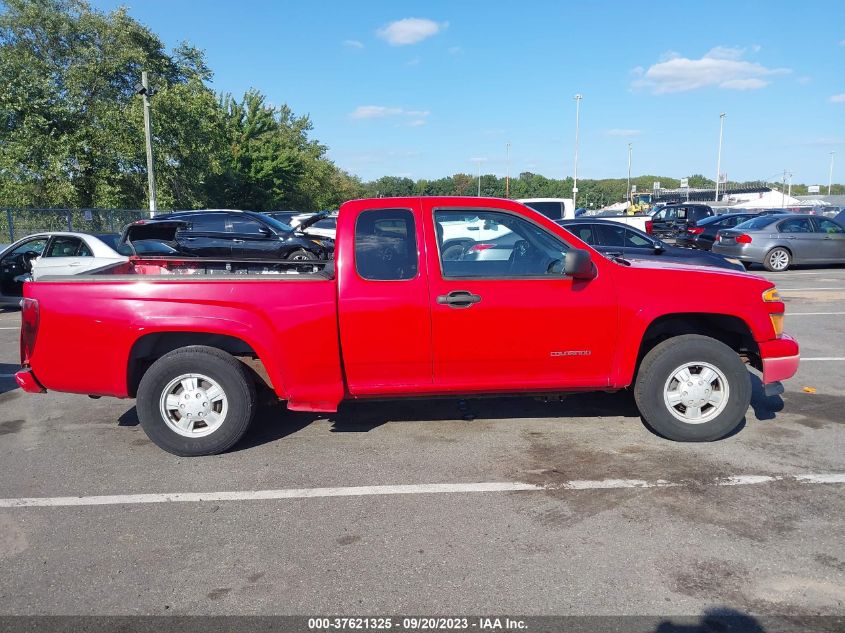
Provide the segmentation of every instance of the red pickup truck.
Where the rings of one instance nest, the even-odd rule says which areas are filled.
[[[631,387],[644,421],[661,436],[680,441],[710,441],[726,436],[741,423],[751,400],[751,381],[744,362],[760,370],[768,393],[782,392],[780,382],[797,372],[799,345],[782,332],[784,305],[771,281],[742,272],[606,258],[544,216],[510,200],[461,197],[359,199],[343,204],[338,217],[336,259],[318,270],[271,262],[141,256],[87,275],[49,278],[26,284],[22,304],[21,363],[16,382],[28,392],[59,391],[137,399],[138,418],[152,442],[178,455],[207,455],[227,450],[244,435],[256,407],[256,385],[264,381],[291,410],[333,412],[346,399],[611,391]]]

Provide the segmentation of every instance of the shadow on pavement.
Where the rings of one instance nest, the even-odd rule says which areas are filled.
[[[613,393],[598,392],[573,394],[562,399],[525,396],[497,397],[468,399],[452,398],[409,399],[390,401],[359,401],[342,403],[338,413],[317,413],[288,411],[284,402],[274,401],[272,394],[263,394],[254,421],[246,435],[232,450],[240,451],[276,441],[300,431],[318,419],[328,419],[333,433],[366,433],[390,422],[461,421],[469,423],[476,419],[494,420],[605,417],[627,417],[640,419],[639,413],[631,393],[626,390]],[[772,420],[784,405],[780,396],[766,397],[759,377],[750,373],[752,384],[752,407],[757,420]],[[132,427],[139,424],[135,406],[119,417],[118,426]],[[746,426],[744,421],[731,435],[738,433]]]
[[[9,392],[19,388],[12,375],[20,369],[20,365],[16,364],[0,363],[0,394]]]
[[[751,378],[752,388],[752,393],[751,406],[757,419],[763,421],[775,419],[777,413],[783,410],[784,406],[784,401],[780,395],[766,397],[763,384],[761,380],[756,374],[749,372]]]
[[[758,619],[751,615],[729,608],[719,608],[705,611],[698,622],[690,624],[686,623],[676,623],[669,619],[661,621],[655,629],[653,633],[766,633],[766,629]]]

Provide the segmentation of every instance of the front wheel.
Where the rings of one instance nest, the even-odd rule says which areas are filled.
[[[764,266],[768,271],[775,272],[779,272],[786,271],[789,267],[791,263],[791,253],[786,249],[782,247],[777,247],[770,250],[766,255],[763,261]]]
[[[297,261],[311,261],[319,259],[315,254],[311,252],[304,249],[297,249],[290,253],[287,257],[288,260]]]
[[[151,441],[166,451],[179,456],[211,455],[226,451],[241,439],[251,423],[256,408],[256,393],[254,384],[243,364],[232,356],[218,349],[204,346],[190,346],[175,350],[161,357],[151,365],[140,382],[137,395],[137,410],[141,426]]]
[[[635,387],[635,399],[644,421],[659,434],[671,440],[693,442],[717,440],[728,435],[741,425],[751,400],[751,384],[747,369],[736,352],[718,340],[699,335],[683,335],[663,341],[647,353],[640,366]]]

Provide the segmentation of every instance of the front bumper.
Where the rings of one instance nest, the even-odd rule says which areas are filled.
[[[24,368],[15,373],[15,379],[17,383],[25,392],[32,393],[43,393],[47,390],[38,382],[30,368]]]
[[[791,337],[784,334],[781,338],[759,344],[763,370],[763,383],[767,384],[781,381],[793,377],[797,372],[800,361],[800,349],[797,342]]]

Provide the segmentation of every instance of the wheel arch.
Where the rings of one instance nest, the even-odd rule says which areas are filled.
[[[230,354],[245,364],[256,378],[264,382],[271,389],[275,388],[269,377],[264,363],[252,345],[239,337],[218,333],[198,331],[158,331],[145,334],[137,339],[131,347],[127,364],[127,392],[130,397],[135,397],[138,387],[143,376],[152,363],[166,354],[177,349],[196,345],[215,348]]]
[[[734,350],[746,362],[759,369],[762,367],[759,348],[750,326],[741,318],[735,315],[716,313],[688,312],[662,315],[653,319],[644,330],[639,346],[633,379],[645,355],[658,344],[670,338],[687,334],[698,334],[718,340]]]

